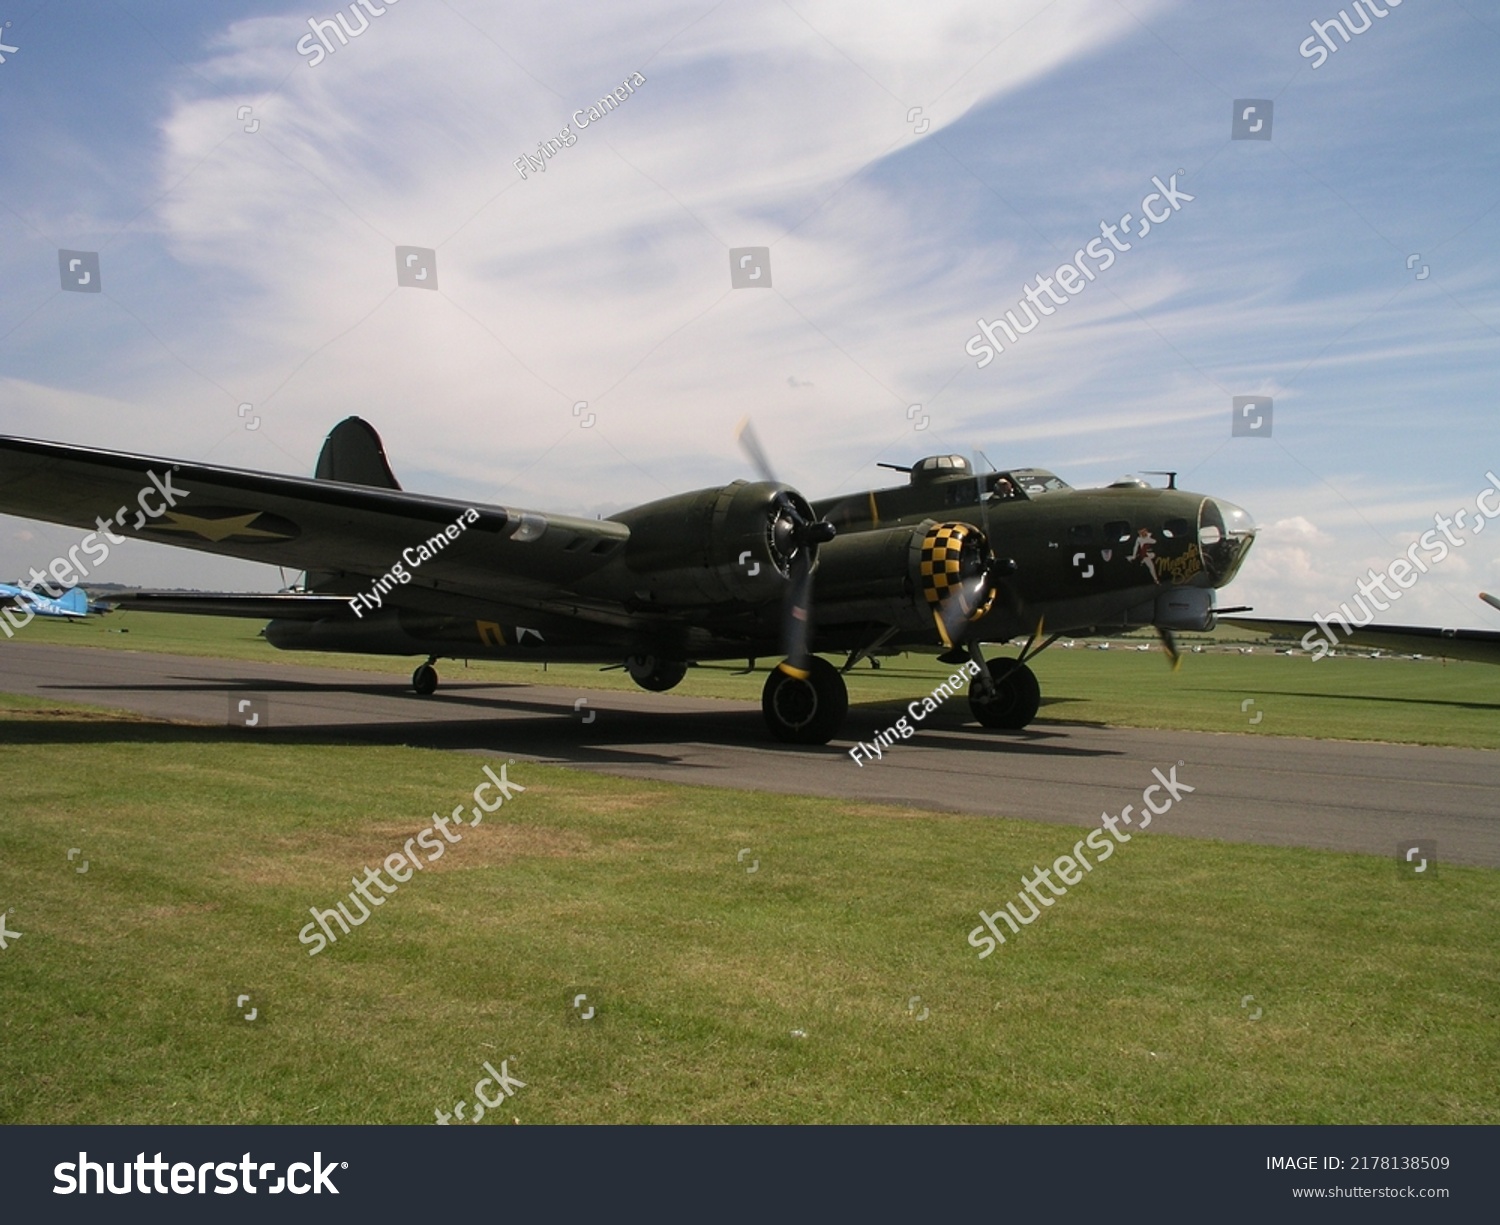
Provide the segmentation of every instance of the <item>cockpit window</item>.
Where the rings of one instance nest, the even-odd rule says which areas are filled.
[[[1008,501],[1024,496],[1019,494],[1014,482],[1002,473],[988,479],[989,497],[991,501]]]
[[[1005,474],[1015,483],[1018,488],[1028,496],[1034,496],[1047,493],[1067,490],[1072,487],[1049,471],[1038,469],[1018,469]]]

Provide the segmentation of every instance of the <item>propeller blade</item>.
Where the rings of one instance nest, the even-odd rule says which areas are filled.
[[[808,675],[808,647],[811,635],[812,599],[812,564],[808,549],[801,549],[793,563],[783,607],[783,633],[782,646],[785,659],[779,666],[781,670],[802,680]]]
[[[773,482],[777,481],[767,456],[759,441],[748,416],[745,416],[736,428],[736,439],[762,480]]]
[[[976,449],[973,453],[972,467],[975,476],[978,504],[980,509],[981,525],[985,538],[993,543],[993,539],[990,528],[988,504],[988,497],[989,491],[986,487],[986,474],[980,473],[980,459],[984,459],[987,466],[992,467],[982,452]]]
[[[778,667],[789,675],[802,679],[807,677],[812,633],[813,580],[818,545],[834,539],[837,527],[826,518],[813,518],[809,505],[798,496],[783,487],[774,496],[773,531],[789,560],[782,618],[782,644],[785,660]],[[759,476],[765,481],[780,484],[747,415],[736,428],[737,441]]]
[[[1179,669],[1181,661],[1181,653],[1174,634],[1170,629],[1157,628],[1157,632],[1173,672]]]

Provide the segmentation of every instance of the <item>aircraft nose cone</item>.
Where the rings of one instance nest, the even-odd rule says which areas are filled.
[[[1252,518],[1243,508],[1222,499],[1206,498],[1200,511],[1199,530],[1199,543],[1205,566],[1217,587],[1226,585],[1235,575],[1255,537],[1257,529]]]

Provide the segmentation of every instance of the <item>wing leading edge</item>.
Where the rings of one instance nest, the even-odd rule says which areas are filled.
[[[0,437],[0,512],[67,525],[112,539],[135,538],[307,571],[339,579],[349,595],[358,590],[361,578],[377,578],[405,565],[414,584],[486,600],[541,599],[601,568],[630,535],[623,523],[544,514],[346,482],[227,468],[22,438]],[[378,475],[372,459],[359,475]]]
[[[1500,665],[1500,631],[1422,627],[1371,626],[1346,631],[1340,619],[1331,620],[1332,634],[1326,635],[1323,627],[1314,622],[1235,617],[1220,617],[1219,622],[1297,640],[1308,650],[1315,650],[1320,643],[1328,650],[1329,637],[1333,638],[1332,648],[1349,645],[1359,648],[1421,654]]]

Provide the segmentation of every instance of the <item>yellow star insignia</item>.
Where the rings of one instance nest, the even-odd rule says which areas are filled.
[[[209,519],[168,510],[165,516],[171,523],[147,524],[148,530],[167,532],[183,532],[197,535],[206,540],[217,543],[233,537],[244,537],[282,540],[291,538],[287,533],[257,529],[249,525],[263,513],[255,510],[244,515],[215,519]]]

